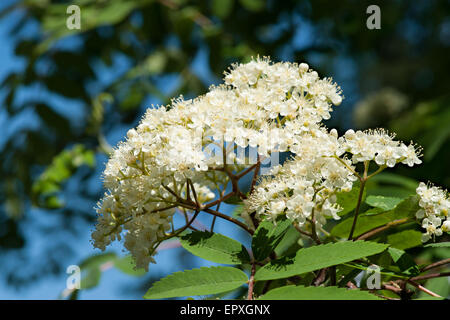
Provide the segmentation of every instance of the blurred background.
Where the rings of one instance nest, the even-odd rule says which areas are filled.
[[[450,1],[370,1],[346,0],[336,1],[214,0],[204,1],[182,0],[82,0],[78,1],[36,0],[1,0],[0,6],[0,299],[140,299],[152,282],[172,272],[205,265],[178,247],[176,242],[166,244],[156,257],[157,262],[146,275],[131,269],[121,244],[113,245],[104,256],[88,242],[96,219],[94,206],[103,193],[101,178],[109,149],[123,139],[128,129],[137,125],[146,108],[154,104],[165,104],[181,94],[189,98],[205,93],[210,85],[220,83],[223,72],[231,63],[248,61],[252,56],[269,56],[276,61],[306,62],[322,76],[331,76],[343,89],[345,99],[326,124],[342,133],[349,128],[361,129],[383,127],[396,132],[399,139],[413,140],[424,147],[423,165],[413,169],[404,166],[377,176],[371,192],[402,197],[413,193],[419,181],[430,181],[450,189]],[[85,291],[66,292],[67,267],[74,264],[82,266]],[[366,7],[375,3],[381,8],[381,29],[368,30]],[[65,24],[70,15],[66,11],[70,4],[78,4],[81,14],[81,29],[69,30]],[[249,239],[224,222],[219,222],[216,230],[248,244]],[[450,256],[447,248],[420,256],[427,261]],[[210,221],[200,215],[201,222],[208,226]],[[224,210],[231,213],[233,206]]]

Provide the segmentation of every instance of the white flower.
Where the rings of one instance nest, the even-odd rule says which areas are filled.
[[[450,202],[448,198],[447,191],[435,186],[428,185],[422,182],[421,182],[416,190],[416,191],[419,196],[419,206],[422,208],[416,212],[416,216],[418,219],[422,219],[422,228],[424,228],[425,232],[422,236],[422,241],[425,242],[436,236],[441,236],[444,230],[446,232],[450,231],[450,221],[448,220],[448,212],[450,208]]]
[[[450,220],[446,220],[448,221],[444,221],[444,223],[442,225],[441,229],[445,232],[450,232]]]

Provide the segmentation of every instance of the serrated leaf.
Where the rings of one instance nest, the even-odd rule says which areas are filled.
[[[285,278],[320,269],[340,264],[364,257],[370,256],[384,251],[389,245],[366,241],[342,241],[344,242],[331,243],[300,249],[293,258],[281,258],[273,261],[258,270],[255,275],[255,280],[267,280]]]
[[[286,287],[277,288],[270,291],[257,300],[383,300],[368,292],[355,289],[349,289],[334,287],[316,287],[312,286],[308,287],[300,286],[284,286]]]
[[[268,257],[270,254],[280,242],[282,238],[292,224],[291,220],[285,219],[278,219],[275,223],[270,221],[264,221],[260,223],[253,236],[252,241],[252,249],[254,258],[258,261],[261,261]]]
[[[370,206],[382,209],[386,211],[394,209],[403,199],[395,197],[374,196],[372,195],[367,197],[365,202]]]
[[[185,234],[180,238],[180,242],[183,247],[190,252],[195,255],[206,260],[218,263],[229,264],[238,264],[247,263],[251,260],[247,250],[242,244],[235,240],[217,233],[206,232],[199,232],[195,231],[190,233]]]
[[[144,296],[145,299],[157,299],[188,296],[207,295],[219,293],[232,290],[237,288],[244,284],[248,281],[247,275],[242,271],[236,268],[230,267],[221,267],[204,267],[197,269],[188,270],[174,273],[154,283]]]
[[[114,267],[126,274],[133,276],[142,276],[146,274],[146,272],[144,268],[137,269],[134,261],[131,255],[127,255],[126,257],[120,258],[114,260]]]

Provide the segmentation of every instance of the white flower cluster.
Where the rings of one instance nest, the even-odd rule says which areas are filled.
[[[255,212],[260,216],[275,220],[280,215],[285,215],[289,219],[296,222],[301,226],[307,221],[321,227],[326,221],[326,216],[339,220],[338,212],[342,210],[336,203],[336,193],[350,191],[354,182],[357,178],[355,168],[356,163],[373,161],[380,167],[394,167],[398,162],[411,166],[422,163],[419,157],[420,150],[412,144],[406,146],[403,142],[393,140],[394,136],[388,134],[381,129],[355,132],[349,129],[343,137],[338,137],[335,128],[328,132],[323,128],[309,130],[309,132],[297,137],[290,150],[297,155],[295,159],[285,164],[281,169],[277,168],[273,173],[273,177],[265,178],[246,202],[246,209],[248,213]],[[312,221],[312,213],[314,213],[314,221]],[[345,158],[349,155],[350,159]]]
[[[339,161],[343,161],[349,168],[353,168],[351,161],[344,159],[337,160],[334,156],[338,148],[337,133],[334,129],[329,133],[323,128],[311,130],[310,134],[298,138],[298,144],[295,149],[297,153],[296,157],[280,166],[273,168],[270,176],[263,178],[249,198],[245,203],[247,213],[254,212],[261,218],[275,221],[280,215],[284,215],[292,221],[302,227],[308,220],[311,224],[314,218],[315,226],[321,226],[326,223],[326,218],[331,217],[335,219],[340,219],[337,213],[343,209],[336,202],[336,193],[340,191],[350,191],[354,182],[357,178],[349,169]]]
[[[98,205],[98,222],[92,236],[94,246],[103,250],[114,240],[120,240],[124,231],[125,246],[136,260],[137,267],[148,267],[157,246],[171,227],[173,215],[176,209],[177,197],[186,193],[187,179],[193,181],[199,202],[205,202],[214,197],[213,191],[218,185],[226,183],[227,177],[222,171],[209,175],[213,167],[223,164],[223,157],[212,156],[216,149],[222,150],[223,142],[233,142],[241,148],[250,147],[257,148],[259,155],[266,156],[276,151],[287,151],[296,144],[296,137],[317,127],[321,121],[330,117],[331,105],[341,103],[340,89],[329,79],[320,79],[316,71],[310,70],[308,64],[273,63],[267,58],[259,58],[246,64],[234,65],[225,76],[225,84],[211,88],[205,95],[189,100],[175,99],[170,106],[148,109],[137,129],[129,130],[126,141],[119,144],[107,164],[104,173],[104,184],[108,191]],[[232,154],[225,157],[237,163]]]
[[[448,197],[447,191],[435,186],[431,186],[421,182],[416,191],[420,198],[419,203],[421,209],[417,211],[416,216],[418,219],[422,219],[422,227],[425,231],[422,236],[422,241],[426,242],[435,236],[441,236],[443,232],[450,232],[450,220],[449,216],[450,204],[450,200]]]
[[[398,163],[406,164],[411,167],[422,162],[419,158],[420,152],[421,150],[412,143],[408,146],[402,142],[393,140],[395,135],[389,135],[382,129],[375,129],[377,130],[358,131],[348,130],[340,140],[343,151],[348,152],[352,155],[352,159],[354,163],[368,161],[375,161],[378,166],[394,167]]]

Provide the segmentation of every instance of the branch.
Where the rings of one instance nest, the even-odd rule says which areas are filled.
[[[251,185],[249,193],[250,195],[253,192],[255,184],[256,184],[257,179],[260,169],[261,164],[259,155],[258,154],[258,159],[256,165],[255,164],[255,169],[253,177],[251,183]]]
[[[435,273],[421,276],[417,276],[410,279],[410,280],[415,281],[425,280],[434,278],[441,277],[450,276],[450,272],[447,272],[443,273]]]
[[[364,165],[365,167],[363,177],[359,179],[361,182],[357,205],[355,209],[355,215],[350,233],[348,239],[348,240],[352,240],[354,231],[355,229],[361,203],[366,181],[367,181],[367,175],[369,163],[368,161],[365,161]]]
[[[434,297],[443,298],[443,297],[422,286],[419,284],[411,280],[407,280],[408,283],[414,286],[420,290]]]
[[[224,219],[233,223],[239,226],[252,235],[254,234],[254,231],[250,229],[247,225],[238,220],[224,214],[220,212],[213,210],[209,208],[203,208],[202,210],[206,212]]]
[[[187,179],[187,184],[188,182],[191,186],[191,187],[193,194],[196,206],[199,207],[200,207],[200,206],[197,196],[194,186],[191,180],[189,179]]]
[[[255,263],[252,263],[251,272],[250,278],[248,282],[248,289],[247,300],[253,300],[253,296],[254,282],[255,282],[254,277],[256,270],[256,268]]]
[[[405,219],[401,219],[390,222],[383,226],[375,228],[371,230],[366,232],[355,238],[355,240],[363,240],[371,237],[390,228],[394,226],[408,222],[410,220],[407,218],[403,218]]]
[[[259,163],[255,164],[251,166],[243,171],[236,175],[236,176],[239,180],[241,178],[254,169],[255,169],[255,168],[258,164]]]
[[[197,210],[191,219],[186,225],[179,229],[175,232],[166,236],[164,240],[167,240],[169,238],[175,237],[179,235],[182,232],[191,226],[191,224],[192,224],[199,213]]]
[[[429,265],[420,270],[422,272],[435,268],[439,267],[446,264],[450,264],[450,258],[449,258]]]
[[[325,268],[321,269],[316,277],[313,281],[313,285],[316,286],[318,286],[325,281],[328,269],[329,268]]]
[[[313,238],[312,234],[305,231],[301,230],[299,225],[296,223],[293,224],[297,231],[300,233],[313,239]]]
[[[213,206],[217,205],[226,200],[230,198],[236,194],[233,190],[232,192],[228,193],[227,195],[221,196],[221,198],[209,203],[205,204],[204,207],[205,208],[209,208]]]

